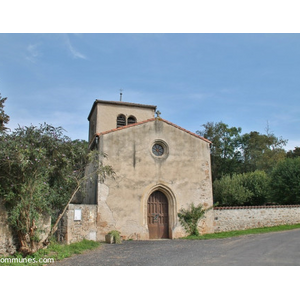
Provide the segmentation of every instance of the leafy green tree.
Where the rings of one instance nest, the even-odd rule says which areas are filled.
[[[231,174],[236,172],[239,167],[240,163],[240,154],[239,150],[241,127],[230,127],[226,124],[222,122],[215,123],[213,122],[208,122],[205,124],[203,124],[204,130],[200,131],[197,131],[197,134],[201,135],[209,140],[213,143],[211,147],[211,152],[212,174],[213,180],[220,178],[224,174]]]
[[[271,174],[270,187],[271,196],[271,200],[277,203],[282,205],[287,204],[291,205],[292,204],[300,204],[300,157],[292,159],[288,158],[283,161],[279,162],[277,166],[273,170]]]
[[[178,217],[181,224],[189,235],[194,235],[198,236],[200,235],[198,229],[198,224],[201,219],[205,217],[205,213],[212,208],[205,209],[200,203],[198,206],[193,205],[195,204],[193,203],[192,202],[188,209],[180,209],[179,214],[178,212]]]
[[[8,129],[9,128],[5,127],[5,124],[8,124],[10,118],[9,117],[6,113],[5,115],[4,108],[4,104],[7,99],[8,98],[2,98],[0,93],[0,132],[2,132]]]
[[[261,134],[257,131],[253,131],[242,135],[240,127],[230,127],[226,124],[222,122],[215,123],[209,122],[203,125],[204,130],[200,131],[197,131],[197,133],[212,141],[211,152],[212,174],[213,181],[220,178],[224,175],[228,174],[252,172],[256,170],[261,170],[269,173],[275,165],[286,157],[286,153],[283,147],[284,147],[288,141],[277,137],[267,129],[265,134]]]
[[[19,251],[25,254],[32,253],[44,246],[48,242],[39,240],[39,219],[45,214],[49,214],[53,216],[57,211],[63,209],[68,202],[81,187],[84,176],[85,168],[92,156],[94,158],[100,157],[92,152],[88,153],[87,143],[82,141],[73,141],[63,134],[63,129],[60,127],[56,128],[45,123],[39,127],[31,126],[18,128],[10,134],[4,133],[0,134],[0,196],[4,201],[8,214],[8,219],[9,223],[16,233],[19,241],[20,247]],[[104,166],[100,163],[95,163],[96,169],[101,178],[112,174],[113,170],[108,166]]]
[[[268,172],[280,161],[286,157],[286,153],[282,146],[286,145],[287,141],[272,134],[267,131],[267,134],[261,134],[256,131],[252,131],[249,133],[247,133],[241,136],[241,141],[240,145],[242,161],[243,161],[241,172],[252,172],[256,170],[262,170]]]

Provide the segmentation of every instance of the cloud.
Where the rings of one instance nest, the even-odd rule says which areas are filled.
[[[36,44],[29,44],[27,47],[27,52],[26,59],[32,62],[33,63],[37,62],[36,61],[36,58],[40,56],[40,51],[38,51],[38,46],[40,45]]]
[[[83,54],[76,50],[71,43],[70,39],[69,39],[68,35],[65,35],[65,41],[68,48],[68,49],[71,53],[74,58],[87,59],[87,57]]]

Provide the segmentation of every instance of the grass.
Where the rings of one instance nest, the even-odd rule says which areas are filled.
[[[257,234],[274,232],[281,231],[290,230],[300,228],[300,224],[296,224],[292,225],[283,225],[271,227],[256,228],[243,230],[225,232],[206,234],[198,236],[187,236],[182,239],[200,240],[215,239],[226,238],[244,235],[253,234]]]
[[[46,265],[54,262],[71,256],[75,254],[80,254],[88,250],[94,249],[100,246],[100,242],[97,242],[88,240],[84,240],[79,242],[70,244],[71,245],[60,244],[57,242],[51,242],[49,246],[45,249],[42,249],[31,255],[29,255],[24,258],[20,253],[15,253],[14,255],[3,257],[5,256],[0,256],[0,266],[37,266]]]

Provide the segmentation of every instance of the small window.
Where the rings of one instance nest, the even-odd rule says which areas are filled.
[[[126,117],[124,115],[120,114],[117,118],[117,128],[121,127],[126,125]]]
[[[128,125],[133,124],[137,122],[136,118],[133,116],[129,116],[127,122]]]
[[[151,150],[151,154],[157,159],[165,159],[168,157],[169,153],[169,149],[168,145],[165,141],[161,140],[155,140],[152,145]]]

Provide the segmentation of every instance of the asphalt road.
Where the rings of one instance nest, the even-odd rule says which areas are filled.
[[[300,266],[300,228],[295,230],[272,233],[252,235],[231,238],[210,240],[161,240],[139,241],[125,241],[121,244],[104,244],[100,248],[56,262],[52,265],[61,266]]]

